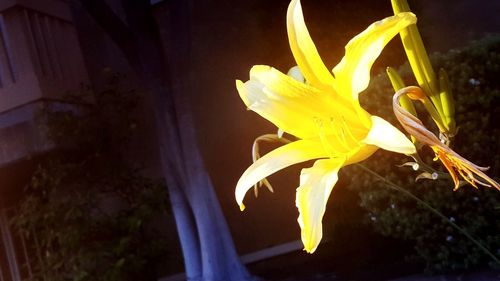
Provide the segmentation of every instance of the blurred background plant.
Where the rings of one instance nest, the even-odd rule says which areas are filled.
[[[143,176],[142,168],[125,161],[124,152],[126,153],[131,138],[138,125],[135,119],[137,106],[141,97],[133,91],[121,91],[118,86],[120,76],[113,74],[107,89],[95,95],[88,94],[68,97],[76,106],[71,110],[48,106],[41,109],[38,118],[46,122],[40,122],[51,140],[63,148],[46,156],[39,165],[26,188],[17,213],[12,220],[14,227],[25,239],[31,259],[25,266],[30,266],[35,280],[157,280],[157,270],[160,262],[164,263],[167,256],[166,239],[154,225],[166,208],[168,199],[163,182]]]
[[[498,139],[500,128],[495,121],[500,109],[500,35],[491,35],[464,48],[451,50],[447,53],[431,55],[431,61],[435,69],[443,68],[448,74],[453,90],[456,108],[456,123],[459,130],[452,143],[453,149],[471,161],[480,165],[490,167],[489,175],[498,180],[500,165],[500,146]],[[361,206],[367,211],[365,219],[376,231],[384,235],[405,240],[413,244],[415,252],[407,258],[415,262],[423,262],[427,270],[433,272],[444,272],[469,269],[487,264],[498,267],[468,239],[434,214],[419,206],[416,202],[389,188],[380,182],[374,182],[372,177],[360,168],[353,166],[346,172],[351,180],[348,185],[359,193]],[[369,168],[408,190],[428,203],[464,229],[471,235],[477,239],[493,253],[500,258],[500,225],[497,220],[500,213],[500,197],[497,190],[485,188],[477,190],[470,186],[464,186],[456,191],[452,191],[453,187],[451,180],[424,180],[415,183],[416,173],[407,168],[399,168],[386,163],[405,163],[408,159],[378,150],[376,157],[372,157],[364,164]],[[392,113],[391,102],[394,91],[385,73],[381,73],[372,79],[369,89],[361,97],[363,105],[369,112],[397,123]],[[415,85],[409,64],[399,67],[398,72],[408,85]],[[445,171],[439,162],[433,162],[434,155],[430,149],[425,148],[421,155],[425,163],[433,163],[434,168]],[[422,114],[421,118],[428,128],[438,131],[431,119]],[[424,108],[417,105],[417,112],[423,112]]]

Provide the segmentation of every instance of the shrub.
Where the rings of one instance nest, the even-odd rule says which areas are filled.
[[[156,269],[159,262],[164,261],[167,254],[166,239],[152,227],[154,221],[166,208],[167,200],[166,189],[162,182],[144,177],[140,168],[125,159],[123,153],[138,123],[133,118],[138,99],[134,93],[117,91],[111,88],[92,98],[94,102],[81,104],[82,100],[71,100],[80,105],[70,110],[54,110],[55,106],[49,106],[41,110],[39,115],[51,140],[58,145],[59,150],[52,152],[42,160],[26,188],[17,213],[13,219],[15,229],[25,238],[33,277],[29,280],[157,280]]]
[[[448,74],[452,85],[456,108],[456,120],[460,130],[451,143],[458,153],[477,164],[490,167],[488,174],[497,181],[500,175],[500,127],[496,122],[500,109],[500,36],[490,36],[461,49],[455,49],[443,54],[434,54],[431,59],[435,69],[444,68]],[[414,201],[376,181],[357,166],[347,170],[351,179],[349,186],[359,192],[361,206],[367,210],[366,221],[382,234],[410,241],[414,244],[415,253],[408,257],[416,261],[423,261],[429,271],[442,272],[467,269],[491,262],[491,258],[484,254],[478,247],[440,218],[420,206]],[[394,154],[378,151],[375,156],[366,161],[365,165],[403,187],[427,202],[476,238],[493,253],[500,257],[500,225],[498,221],[500,202],[500,192],[490,188],[481,188],[477,190],[467,185],[454,192],[452,180],[420,181],[415,183],[416,173],[406,168],[401,168],[394,166],[410,160]],[[397,124],[392,111],[392,97],[394,92],[385,73],[381,73],[374,78],[367,92],[362,95],[362,104],[370,113],[381,116]],[[410,67],[406,64],[399,68],[399,73],[409,85],[417,85],[412,81]],[[422,155],[426,163],[433,163],[434,168],[445,171],[440,163],[432,161],[434,154],[425,148]],[[436,128],[421,109],[419,118],[436,132]]]

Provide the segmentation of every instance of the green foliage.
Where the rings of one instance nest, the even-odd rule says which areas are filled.
[[[491,36],[459,50],[452,50],[444,54],[436,54],[431,57],[435,69],[444,68],[449,75],[457,108],[456,115],[458,133],[452,142],[454,149],[463,156],[477,164],[491,167],[487,174],[498,181],[500,174],[500,127],[495,121],[500,111],[500,36]],[[351,179],[350,187],[359,191],[361,206],[367,210],[366,221],[372,225],[376,231],[388,236],[404,239],[415,245],[415,254],[408,258],[416,261],[424,262],[427,270],[434,272],[442,272],[467,269],[488,264],[492,265],[491,260],[470,241],[445,222],[407,197],[376,182],[359,168],[353,167],[347,171]],[[446,179],[433,181],[425,180],[414,183],[416,173],[407,168],[400,168],[396,166],[412,159],[390,153],[379,151],[366,162],[366,166],[402,186],[434,207],[477,239],[493,253],[500,257],[500,226],[498,219],[500,212],[500,192],[490,188],[481,188],[477,190],[467,184],[454,193],[452,180]],[[392,112],[392,97],[394,92],[384,72],[373,79],[368,92],[362,95],[364,107],[370,112],[398,124]],[[442,163],[433,161],[434,156],[430,149],[424,148],[422,154],[424,161],[443,171]],[[408,64],[399,68],[399,73],[408,85],[417,85],[413,79]],[[420,119],[436,133],[436,128],[422,109],[417,107]]]
[[[122,93],[111,88],[92,97],[93,102],[81,104],[82,100],[73,100],[76,104],[71,111],[56,105],[48,106],[41,110],[39,118],[46,121],[45,129],[52,140],[62,149],[47,156],[36,169],[21,201],[19,211],[13,220],[14,226],[26,238],[34,280],[51,280],[55,281],[74,280],[157,280],[156,269],[160,261],[165,261],[167,245],[164,237],[152,226],[166,208],[167,201],[166,188],[161,182],[144,177],[141,170],[125,160],[123,151],[127,151],[130,138],[137,126],[133,117],[139,98],[132,92]]]

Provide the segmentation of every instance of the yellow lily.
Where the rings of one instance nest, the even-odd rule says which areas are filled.
[[[370,115],[359,105],[358,94],[368,86],[371,66],[387,43],[401,30],[416,21],[416,17],[411,13],[402,13],[374,23],[347,44],[344,58],[333,70],[333,75],[323,63],[305,25],[301,6],[299,0],[292,0],[288,8],[287,15],[287,28],[290,46],[295,60],[307,83],[298,81],[269,66],[257,65],[250,70],[250,79],[244,83],[237,79],[236,84],[240,96],[249,110],[254,111],[274,124],[283,131],[296,137],[297,140],[279,147],[260,158],[247,169],[238,181],[235,192],[236,201],[244,210],[243,199],[247,191],[264,178],[288,166],[313,159],[317,159],[312,167],[302,170],[296,196],[296,205],[300,214],[298,218],[304,250],[310,253],[315,251],[322,237],[322,220],[328,198],[338,179],[338,172],[341,167],[365,160],[379,148],[410,155],[416,152],[414,145],[405,135],[382,118]]]

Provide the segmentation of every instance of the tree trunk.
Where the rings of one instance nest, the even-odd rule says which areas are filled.
[[[171,0],[167,2],[170,7],[170,25],[168,29],[167,53],[169,61],[166,60],[156,24],[150,10],[149,0],[121,0],[127,17],[127,25],[123,24],[103,0],[80,0],[83,5],[123,51],[136,73],[150,92],[158,133],[163,172],[168,186],[171,202],[183,253],[186,273],[188,280],[212,281],[227,280],[241,281],[254,279],[240,261],[212,184],[204,166],[203,160],[197,142],[193,117],[187,96],[190,91],[191,75],[189,66],[190,58],[190,9],[188,0]]]

